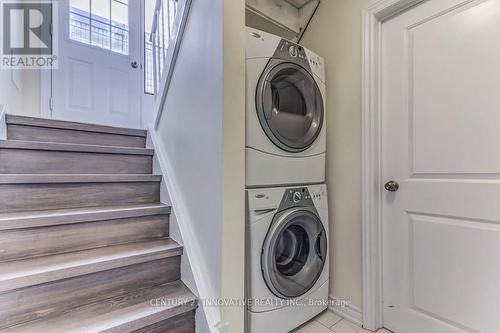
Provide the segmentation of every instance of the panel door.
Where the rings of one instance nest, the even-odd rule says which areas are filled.
[[[59,0],[58,4],[59,20],[59,68],[52,71],[52,94],[53,98],[52,117],[56,119],[87,122],[117,126],[134,127],[141,127],[141,98],[143,90],[141,86],[140,41],[140,0]]]
[[[384,182],[394,181],[399,184],[399,190],[391,183],[386,191],[382,185],[384,323],[386,327],[399,333],[500,332],[500,165],[500,1],[429,0],[385,22],[382,27],[382,120],[382,178]]]

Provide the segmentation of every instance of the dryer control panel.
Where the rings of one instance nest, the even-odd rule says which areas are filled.
[[[310,71],[311,70],[310,63],[307,56],[306,51],[303,47],[299,45],[285,39],[282,39],[279,44],[272,58],[278,58],[294,62],[299,64]]]

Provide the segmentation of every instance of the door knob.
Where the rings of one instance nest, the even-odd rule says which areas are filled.
[[[135,69],[138,68],[138,62],[137,61],[133,61],[132,63],[131,61],[131,67]]]
[[[385,187],[386,190],[390,192],[394,192],[398,191],[399,187],[399,185],[396,181],[392,180],[386,183],[384,187]]]

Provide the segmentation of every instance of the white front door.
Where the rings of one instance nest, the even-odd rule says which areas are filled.
[[[141,127],[141,98],[143,90],[141,84],[141,4],[139,0],[58,0],[59,23],[59,68],[52,71],[52,118],[58,119],[128,127]]]
[[[465,1],[461,0],[429,0],[383,23],[382,28],[382,96],[381,100],[382,120],[382,179],[386,182],[393,180],[400,184],[396,193],[383,189],[382,205],[383,235],[383,279],[384,325],[398,333],[500,332],[500,11],[500,0]]]

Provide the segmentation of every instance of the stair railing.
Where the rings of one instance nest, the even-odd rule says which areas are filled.
[[[155,129],[167,94],[173,70],[186,24],[191,3],[192,0],[156,0],[150,36],[150,42],[152,46],[153,62],[153,83],[155,99],[155,108],[156,116]]]

